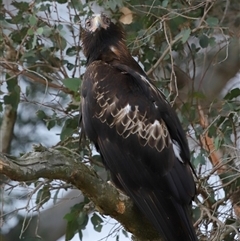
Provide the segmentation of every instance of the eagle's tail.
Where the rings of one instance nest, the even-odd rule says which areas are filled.
[[[158,191],[151,191],[142,189],[136,194],[131,192],[129,194],[143,214],[144,214],[155,227],[164,238],[167,241],[198,241],[189,213],[188,206],[184,207],[171,198],[166,198],[162,192]]]

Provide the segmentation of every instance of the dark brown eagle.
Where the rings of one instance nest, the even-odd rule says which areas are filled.
[[[81,105],[83,129],[88,137],[95,145],[97,149],[101,154],[105,167],[110,171],[113,183],[128,195],[164,238],[168,241],[193,241],[197,239],[188,210],[196,191],[191,169],[189,149],[185,134],[176,114],[157,87],[149,80],[145,73],[129,52],[126,46],[124,33],[121,27],[113,23],[106,15],[102,14],[88,19],[82,34],[83,51],[87,59],[87,67],[82,85],[81,96]]]

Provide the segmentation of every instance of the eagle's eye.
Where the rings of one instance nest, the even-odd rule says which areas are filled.
[[[91,22],[89,18],[85,23],[85,27],[88,28],[92,27],[91,26]]]
[[[101,15],[102,17],[103,23],[109,26],[111,22],[110,18],[106,15],[102,13]]]

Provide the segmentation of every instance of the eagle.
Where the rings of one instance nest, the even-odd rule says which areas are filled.
[[[131,55],[126,45],[125,34],[120,24],[113,23],[109,17],[102,13],[93,16],[85,21],[85,26],[81,34],[83,52],[87,60],[86,70],[84,76],[81,89],[81,108],[82,128],[87,137],[94,143],[97,151],[101,154],[104,166],[109,170],[112,181],[117,187],[130,197],[143,214],[166,241],[198,241],[189,212],[189,207],[196,193],[196,189],[193,174],[194,170],[190,162],[190,153],[186,137],[177,115],[163,94],[150,80],[140,66]]]

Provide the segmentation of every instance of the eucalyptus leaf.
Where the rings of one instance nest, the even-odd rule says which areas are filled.
[[[182,30],[182,36],[181,40],[184,45],[185,41],[186,43],[189,38],[191,33],[191,30],[188,28],[189,29]]]
[[[208,17],[206,20],[206,21],[210,27],[214,27],[218,25],[219,23],[219,22],[218,18],[214,17]]]
[[[29,19],[29,22],[31,26],[35,26],[38,20],[35,15],[31,15]]]
[[[67,79],[63,79],[62,81],[65,86],[71,90],[76,92],[79,91],[81,80],[80,78],[65,78]]]
[[[200,46],[203,48],[204,48],[208,47],[209,43],[209,39],[206,35],[202,35],[201,37],[200,35],[199,42]]]

